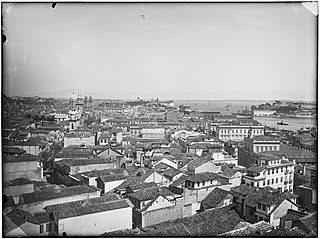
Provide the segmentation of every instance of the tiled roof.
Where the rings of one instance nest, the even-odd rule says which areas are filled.
[[[303,212],[296,211],[291,209],[288,209],[287,213],[282,218],[281,216],[281,220],[286,221],[290,221],[295,220],[297,219],[305,216],[307,215],[309,215]]]
[[[189,166],[187,167],[196,168],[209,161],[210,161],[211,158],[209,157],[202,157],[200,158],[196,158],[192,160],[192,161],[187,164]]]
[[[127,186],[134,185],[139,183],[144,182],[144,180],[152,174],[156,172],[154,169],[142,168],[140,168],[135,171],[135,172],[131,174],[129,178],[128,178],[122,183],[115,189],[126,189]]]
[[[250,167],[246,170],[249,172],[259,173],[263,171],[266,167],[265,165],[254,165]]]
[[[83,204],[82,205],[77,207],[69,206],[68,203],[62,205],[58,207],[52,206],[48,206],[47,209],[48,211],[53,212],[56,218],[61,219],[67,218],[78,217],[84,215],[92,214],[101,212],[105,211],[109,211],[118,209],[132,207],[132,206],[131,202],[127,199],[117,199],[119,200],[105,202],[101,203]]]
[[[64,147],[60,152],[55,155],[55,158],[70,158],[83,157],[87,157],[87,158],[91,156],[92,155],[91,148],[93,147],[89,146],[83,147],[83,149],[87,149],[82,151],[81,151],[79,146],[75,145],[71,145],[67,147]]]
[[[25,204],[49,200],[53,199],[58,198],[68,197],[81,194],[90,193],[96,192],[96,190],[89,186],[83,185],[78,185],[80,186],[75,186],[58,189],[50,188],[44,188],[38,191],[32,192],[34,193],[29,193],[23,194],[21,195],[23,199]]]
[[[163,187],[164,188],[154,187],[152,188],[145,188],[133,193],[128,194],[128,197],[131,198],[137,199],[141,201],[145,201],[154,199],[161,195],[162,196],[170,196],[175,194],[169,190],[170,189]]]
[[[233,169],[228,168],[218,173],[220,176],[225,177],[229,179],[233,177],[237,172],[239,172],[238,170],[234,169]]]
[[[15,202],[14,201],[13,196],[6,196],[6,200],[7,198],[6,202],[4,199],[3,201],[4,203],[3,202],[3,207],[14,207],[15,206]]]
[[[27,141],[6,141],[5,146],[37,146],[44,147],[48,144],[47,143],[37,139],[30,139]]]
[[[234,229],[241,221],[238,215],[233,211],[228,212],[224,209],[213,209],[215,210],[210,210],[199,213],[193,216],[174,220],[173,222],[165,222],[152,227],[157,229],[150,230],[146,233],[142,235],[145,236],[168,237],[190,236],[195,237],[199,236],[204,237],[208,237],[217,236],[221,234]]]
[[[46,223],[50,222],[49,213],[47,212],[37,212],[34,214],[36,221],[37,219],[38,223]]]
[[[106,175],[123,174],[127,174],[125,170],[121,169],[106,169],[104,170],[98,170],[86,172],[79,173],[79,175],[83,175],[83,176],[91,178],[92,177],[97,177]],[[72,176],[77,176],[75,175],[74,175]]]
[[[6,214],[6,215],[15,225],[19,227],[20,226],[24,223],[28,221],[29,222],[36,224],[38,224],[38,221],[33,217],[31,213],[18,209],[16,209],[12,211]]]
[[[315,153],[307,150],[305,150],[291,146],[283,144],[280,145],[280,150],[278,151],[273,151],[267,152],[277,155],[284,155],[288,158],[295,158],[296,160],[304,158],[317,158]]]
[[[8,146],[4,146],[3,149],[3,153],[6,154],[16,154],[20,155],[26,152],[26,151],[17,147],[11,146],[13,147]]]
[[[315,212],[311,214],[300,218],[295,222],[292,224],[295,225],[302,229],[308,234],[312,233],[314,231],[317,235],[318,231],[318,221],[317,212]]]
[[[3,155],[3,161],[4,163],[13,162],[28,162],[35,161],[40,162],[38,161],[43,161],[43,159],[41,157],[29,154],[23,154],[25,155],[11,156]]]
[[[30,184],[34,183],[30,180],[26,178],[18,178],[14,179],[4,184],[3,186],[13,186],[20,185]]]
[[[104,132],[100,135],[100,139],[103,138],[111,139],[109,138],[111,138],[111,134],[108,132]]]
[[[279,139],[270,137],[263,135],[260,135],[252,137],[252,140],[255,141],[271,141],[280,142]]]
[[[171,178],[181,173],[181,171],[177,169],[173,168],[170,168],[166,170],[163,172],[163,174],[165,177],[169,177]]]
[[[201,201],[201,208],[204,209],[214,208],[218,206],[228,194],[230,194],[231,193],[227,191],[219,188],[215,188],[208,196]]]
[[[186,179],[186,180],[194,182],[199,182],[206,181],[214,179],[217,179],[221,177],[216,173],[209,172],[205,172],[203,173],[199,173],[192,175],[188,176]]]
[[[109,182],[123,180],[127,178],[128,178],[128,176],[123,174],[115,174],[113,175],[106,175],[100,176],[98,177],[102,180],[101,181],[105,182]]]
[[[140,183],[133,185],[126,186],[128,187],[126,188],[133,191],[136,190],[142,189],[146,188],[155,187],[158,185],[154,182],[140,182]]]
[[[186,175],[182,175],[182,176],[177,179],[178,180],[173,181],[173,184],[172,182],[171,186],[178,187],[182,185],[184,185],[185,182],[187,177]]]
[[[76,166],[90,165],[97,164],[105,164],[112,163],[113,161],[109,159],[105,159],[97,157],[96,157],[92,159],[63,159],[59,161],[55,162],[60,165],[71,166],[69,167]]]

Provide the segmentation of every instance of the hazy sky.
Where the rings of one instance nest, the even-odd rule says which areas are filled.
[[[4,93],[10,95],[37,95],[64,94],[70,95],[73,88],[92,93],[93,97],[130,98],[203,99],[286,99],[315,100],[316,85],[317,55],[316,16],[299,3],[135,3],[97,3],[93,4],[67,3],[58,3],[53,9],[50,3],[16,3],[3,13],[3,27],[7,40],[3,46]]]

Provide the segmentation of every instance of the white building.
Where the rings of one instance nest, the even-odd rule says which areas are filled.
[[[277,189],[281,190],[281,192],[293,192],[294,165],[294,162],[291,162],[287,159],[283,157],[281,158],[275,156],[264,154],[258,159],[258,163],[247,169],[248,174],[242,177],[245,184],[250,185],[257,187],[266,187],[268,186]]]
[[[130,199],[123,199],[115,198],[118,196],[109,196],[102,197],[74,202],[59,204],[46,207],[46,211],[50,213],[53,219],[51,223],[54,227],[53,234],[50,236],[64,236],[79,237],[83,236],[87,237],[98,236],[104,233],[109,232],[127,229],[132,229],[132,210],[133,206],[129,200]]]
[[[232,123],[230,124],[222,124],[217,126],[216,131],[218,139],[222,140],[223,141],[240,141],[244,140],[245,137],[249,136],[253,137],[254,136],[260,135],[264,135],[264,127],[263,125],[255,124],[257,125],[249,124],[240,124]]]

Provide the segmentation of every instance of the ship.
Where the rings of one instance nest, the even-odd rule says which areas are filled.
[[[278,125],[288,125],[288,124],[283,122],[283,119],[281,122],[277,122]]]

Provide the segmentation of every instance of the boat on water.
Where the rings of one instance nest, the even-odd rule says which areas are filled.
[[[278,125],[288,125],[288,124],[283,122],[283,119],[281,122],[277,122]]]

